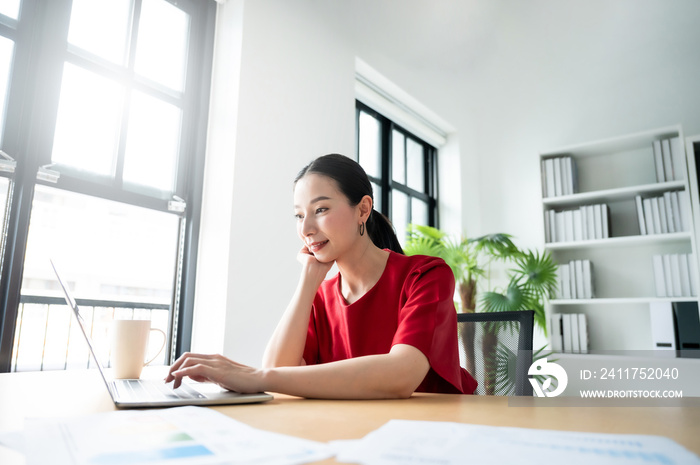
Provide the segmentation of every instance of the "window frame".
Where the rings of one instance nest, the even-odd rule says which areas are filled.
[[[55,184],[35,178],[40,167],[50,164],[64,62],[78,61],[90,70],[101,69],[100,74],[117,72],[108,66],[102,66],[73,51],[67,40],[72,0],[23,0],[17,22],[0,15],[0,34],[15,40],[15,51],[1,148],[16,159],[11,209],[7,221],[7,237],[0,281],[0,372],[9,372],[20,299],[22,276],[34,190],[37,184],[45,184],[61,189],[160,211],[172,212],[168,203],[176,196],[186,201],[186,210],[180,214],[179,261],[171,308],[172,317],[169,360],[190,349],[191,342],[198,240],[201,211],[216,9],[215,0],[165,0],[190,14],[189,48],[186,67],[185,88],[181,93],[182,116],[176,178],[172,192],[125,190],[118,170],[114,178],[75,172],[60,166],[61,176]],[[161,99],[169,99],[167,90],[157,90],[157,86],[142,86],[134,76],[128,77],[129,85],[150,95],[155,91]],[[124,140],[120,138],[117,164],[123,165]],[[137,12],[143,0],[134,0]],[[129,121],[122,121],[122,131]]]
[[[370,115],[379,122],[380,130],[380,162],[381,178],[367,174],[370,181],[380,186],[381,191],[378,211],[391,219],[393,215],[393,206],[391,200],[391,192],[395,190],[405,194],[409,197],[408,205],[407,218],[410,225],[412,218],[411,199],[416,198],[426,203],[428,208],[428,226],[439,227],[438,176],[438,165],[437,148],[427,142],[413,133],[380,113],[361,101],[356,100],[355,123],[355,158],[359,163],[360,137],[360,128],[359,119],[362,112]],[[409,138],[422,146],[425,154],[424,161],[424,180],[425,192],[421,192],[393,179],[393,130],[401,133],[404,137],[404,145]]]

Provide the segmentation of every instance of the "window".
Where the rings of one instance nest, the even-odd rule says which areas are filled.
[[[115,317],[146,318],[169,335],[169,349],[161,362],[166,362],[189,347],[203,163],[214,26],[215,4],[213,0],[15,0],[0,3],[0,201],[2,241],[0,251],[0,372],[14,370],[58,369],[88,364],[87,352],[70,346],[71,320],[48,261],[53,258],[98,333]]]
[[[437,226],[436,149],[432,146],[359,101],[356,103],[357,159],[367,173],[373,185],[376,209],[391,219],[400,242],[405,243],[407,227],[410,223]]]

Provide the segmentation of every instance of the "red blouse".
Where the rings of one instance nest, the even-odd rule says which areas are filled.
[[[460,365],[458,349],[456,313],[453,300],[455,286],[452,271],[441,258],[426,256],[405,256],[391,251],[385,269],[376,285],[353,304],[348,305],[341,293],[339,275],[323,282],[314,300],[303,358],[307,364],[319,364],[362,356],[388,353],[394,344],[407,344],[420,350],[427,358],[430,364],[430,370],[418,388],[419,392],[459,393],[472,394],[478,383]]]

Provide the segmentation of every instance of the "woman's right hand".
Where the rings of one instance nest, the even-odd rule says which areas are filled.
[[[318,289],[318,288],[325,278],[327,274],[333,266],[334,262],[323,263],[316,259],[316,258],[305,244],[300,250],[297,256],[297,260],[302,264],[302,278],[309,278],[311,283]]]

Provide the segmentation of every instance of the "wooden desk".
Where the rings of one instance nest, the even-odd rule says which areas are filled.
[[[392,419],[451,421],[487,425],[590,432],[647,434],[665,436],[673,439],[695,453],[700,454],[700,410],[696,398],[692,403],[693,407],[509,407],[507,398],[479,396],[417,394],[407,400],[363,401],[331,401],[302,399],[279,395],[273,401],[262,404],[215,407],[220,412],[257,428],[324,442],[336,439],[358,439]],[[24,429],[24,417],[66,417],[115,410],[108,393],[96,371],[73,371],[0,374],[0,432]],[[25,459],[19,454],[0,446],[0,463],[7,465],[23,464]],[[336,463],[330,459],[322,463]]]

